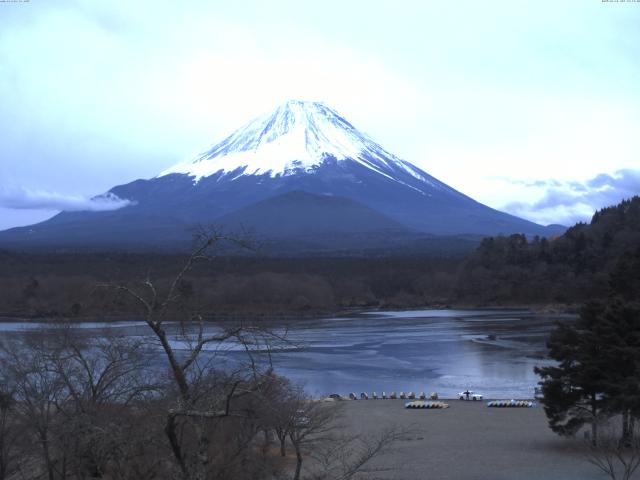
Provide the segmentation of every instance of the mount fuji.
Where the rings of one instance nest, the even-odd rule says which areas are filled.
[[[115,187],[104,195],[130,201],[126,207],[111,211],[63,212],[42,223],[0,232],[0,245],[25,247],[88,248],[171,248],[187,245],[193,228],[199,224],[214,224],[230,229],[244,228],[255,231],[256,235],[290,246],[303,245],[307,249],[363,248],[374,247],[398,248],[406,243],[436,236],[480,236],[517,233],[546,236],[563,231],[559,226],[545,227],[490,208],[451,188],[414,165],[391,154],[325,104],[293,100],[250,122],[194,159],[176,164],[152,179],[143,179]]]

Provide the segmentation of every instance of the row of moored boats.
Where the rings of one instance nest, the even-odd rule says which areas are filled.
[[[361,392],[359,397],[354,393],[349,394],[348,398],[352,400],[357,400],[358,398],[362,400],[377,399],[416,399],[425,400],[428,398],[431,400],[437,400],[439,395],[435,392],[432,392],[428,397],[424,391],[416,395],[414,392],[400,392],[398,395],[395,391],[388,394],[383,391],[380,396],[376,392],[372,392],[370,396],[367,392]],[[336,399],[345,399],[337,394],[333,394],[329,397]]]

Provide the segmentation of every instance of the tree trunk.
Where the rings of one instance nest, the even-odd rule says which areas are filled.
[[[209,454],[208,449],[209,443],[206,431],[206,425],[202,424],[198,424],[195,429],[198,437],[198,462],[197,473],[195,477],[196,480],[206,480],[209,463]]]
[[[189,479],[188,471],[183,453],[180,444],[176,430],[177,429],[176,416],[170,413],[167,418],[164,431],[168,439],[173,453],[182,473],[184,479]]]
[[[266,455],[268,449],[271,444],[272,440],[271,433],[268,429],[263,429],[264,443],[263,441],[262,451],[262,455]]]
[[[598,443],[597,414],[597,399],[595,394],[592,394],[591,403],[592,416],[591,427],[591,443],[593,447],[596,447]]]
[[[632,418],[630,414],[629,410],[625,409],[622,413],[622,436],[620,442],[622,447],[628,447],[631,445],[632,435]]]
[[[278,427],[274,429],[277,437],[280,442],[280,455],[283,457],[287,456],[286,455],[286,445],[287,431],[282,428]]]
[[[41,446],[47,472],[48,480],[55,480],[55,476],[54,463],[51,456],[49,445],[49,439],[48,432],[45,428],[39,432]]]
[[[294,443],[294,447],[296,452],[296,468],[293,480],[299,480],[300,478],[301,471],[303,458],[300,449],[298,445]]]
[[[153,324],[152,319],[147,319],[147,323],[154,332],[159,340],[169,362],[174,378],[179,389],[182,398],[185,403],[187,403],[190,397],[189,384],[185,373],[176,357],[172,348],[167,338],[166,332],[161,328]]]
[[[52,460],[50,455],[49,448],[46,442],[45,442],[43,446],[43,452],[44,454],[48,477],[49,480],[55,480],[55,474],[53,460]]]
[[[8,453],[5,443],[5,440],[8,436],[8,408],[0,407],[0,480],[4,480],[7,476],[8,464],[10,456]]]

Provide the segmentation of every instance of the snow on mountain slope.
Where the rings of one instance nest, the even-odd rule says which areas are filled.
[[[430,177],[413,165],[397,158],[358,130],[335,111],[322,103],[290,100],[271,113],[255,119],[192,161],[182,162],[162,172],[160,176],[178,173],[193,176],[196,181],[220,172],[227,174],[234,172],[236,177],[251,175],[287,176],[299,173],[311,173],[329,157],[339,161],[353,161],[389,179],[405,184],[400,177],[407,174],[416,179],[438,189],[451,190],[448,186]]]

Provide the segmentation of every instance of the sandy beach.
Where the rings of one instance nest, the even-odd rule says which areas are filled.
[[[566,480],[570,479],[591,480],[607,478],[587,461],[582,453],[582,440],[562,439],[548,428],[543,408],[488,408],[485,402],[469,402],[457,400],[446,400],[450,408],[442,410],[405,410],[403,400],[359,400],[343,402],[343,420],[349,430],[367,435],[393,425],[412,428],[413,432],[398,442],[394,448],[377,459],[374,465],[389,467],[389,471],[372,473],[366,478],[377,479],[489,480]]]

